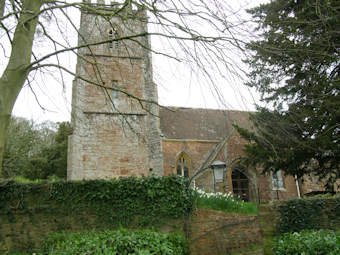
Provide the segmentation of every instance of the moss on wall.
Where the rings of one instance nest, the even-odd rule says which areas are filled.
[[[297,232],[306,229],[331,229],[336,230],[340,229],[340,197],[336,198],[319,198],[297,199],[290,200],[267,205],[260,205],[259,210],[259,218],[263,239],[264,254],[270,255],[273,254],[271,249],[274,238],[285,232]]]
[[[2,254],[13,251],[38,252],[41,241],[51,232],[71,231],[70,232],[93,229],[113,229],[122,226],[134,228],[152,226],[166,232],[183,230],[185,219],[192,207],[192,196],[185,179],[174,176],[169,177],[125,178],[106,181],[100,180],[90,181],[26,184],[21,184],[10,182],[0,184],[0,253]]]
[[[246,248],[250,245],[258,245],[259,247],[245,251],[244,254],[258,254],[261,249],[261,233],[256,216],[229,215],[219,212],[204,210],[192,211],[192,192],[188,188],[186,180],[180,177],[170,176],[171,177],[123,178],[118,180],[102,181],[104,180],[71,182],[45,183],[32,184],[0,183],[0,254],[5,254],[16,251],[22,251],[28,254],[39,252],[42,240],[53,232],[76,232],[86,230],[92,230],[115,229],[120,226],[131,228],[138,228],[151,227],[163,233],[181,231],[191,244],[192,254],[221,254]],[[202,237],[197,237],[201,233]]]

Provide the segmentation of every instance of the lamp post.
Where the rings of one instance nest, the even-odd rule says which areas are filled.
[[[226,163],[221,161],[217,161],[219,160],[212,162],[211,167],[213,172],[214,182],[214,191],[216,194],[216,182],[223,182],[224,170],[226,167]]]

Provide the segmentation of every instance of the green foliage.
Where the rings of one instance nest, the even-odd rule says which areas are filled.
[[[246,148],[246,155],[252,165],[263,165],[265,172],[282,169],[288,174],[301,176],[311,172],[325,179],[328,190],[334,189],[333,185],[340,176],[340,130],[338,125],[340,116],[340,69],[339,52],[340,38],[337,31],[340,24],[340,1],[336,0],[325,1],[309,0],[300,1],[290,0],[273,0],[249,11],[258,23],[257,29],[260,33],[259,40],[251,42],[247,46],[250,51],[249,57],[246,61],[250,67],[249,81],[247,85],[254,88],[261,93],[262,99],[271,109],[259,107],[258,111],[251,119],[257,131],[253,132],[239,129],[242,136],[246,138],[250,143]]]
[[[277,226],[277,232],[282,234],[288,232],[297,232],[301,231],[305,229],[335,229],[340,228],[340,198],[333,199],[296,199],[283,202],[278,208],[280,215],[279,220]]]
[[[31,156],[40,152],[42,147],[51,143],[51,136],[55,132],[51,129],[54,127],[49,128],[47,123],[41,125],[40,130],[37,125],[30,121],[23,118],[11,118],[9,126],[8,131],[5,148],[3,162],[3,176],[7,178],[22,174],[24,169],[28,169],[31,168],[29,160]]]
[[[28,171],[24,171],[24,176],[31,179],[35,179],[40,178],[45,179],[50,176],[54,175],[60,178],[66,178],[67,168],[67,153],[68,137],[72,130],[69,122],[62,122],[58,124],[58,129],[54,137],[54,142],[49,145],[44,147],[39,154],[34,155],[30,160],[32,166]]]
[[[256,203],[242,201],[234,197],[230,194],[214,193],[206,193],[201,191],[195,193],[195,205],[197,208],[214,210],[229,213],[249,214],[250,215],[257,214],[258,210]]]
[[[67,137],[71,132],[71,128],[69,122],[64,122],[55,124],[50,122],[46,122],[38,125],[31,121],[21,118],[12,118],[10,124],[6,144],[3,163],[3,177],[8,178],[12,178],[19,175],[32,180],[39,179],[46,179],[50,176],[54,175],[60,178],[66,178],[67,158]]]
[[[280,237],[274,242],[273,249],[275,255],[293,255],[297,254],[310,255],[336,255],[340,254],[340,232],[321,230],[317,231],[308,230],[298,233],[286,233]]]
[[[152,177],[138,178],[133,177],[107,180],[100,180],[69,182],[35,183],[20,184],[11,182],[0,184],[0,210],[4,211],[11,211],[12,205],[15,204],[23,210],[34,211],[36,206],[40,211],[42,208],[66,215],[81,214],[85,208],[94,214],[99,225],[102,228],[109,226],[113,227],[121,225],[127,226],[132,225],[142,226],[153,224],[157,225],[162,223],[160,219],[165,218],[179,218],[188,214],[192,208],[193,200],[192,192],[188,187],[188,180],[184,178],[176,176],[161,177],[151,176]]]
[[[62,178],[60,178],[54,175],[50,175],[47,180],[45,179],[28,179],[22,176],[15,176],[14,178],[10,179],[16,183],[44,183],[49,182],[47,183],[60,182],[65,180]]]
[[[50,255],[73,254],[112,255],[125,255],[123,254],[140,255],[162,254],[165,255],[184,255],[188,254],[188,249],[184,237],[180,234],[163,234],[147,230],[140,230],[132,231],[120,228],[122,229],[111,231],[113,230],[101,231],[93,231],[74,233],[55,234],[48,238],[43,245],[44,253]]]

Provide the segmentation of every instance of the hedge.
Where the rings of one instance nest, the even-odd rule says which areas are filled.
[[[192,208],[193,199],[192,192],[187,186],[187,180],[181,177],[176,176],[160,177],[153,176],[140,178],[132,177],[108,180],[75,181],[71,182],[39,183],[20,184],[12,182],[0,184],[0,209],[2,213],[15,209],[27,210],[32,209],[32,203],[37,210],[40,205],[52,205],[57,205],[62,208],[71,211],[80,210],[84,207],[90,207],[104,217],[109,216],[113,222],[123,225],[127,224],[137,216],[141,217],[145,220],[150,221],[157,221],[157,218],[168,217],[176,218],[187,214]]]
[[[333,229],[335,230],[340,229],[340,197],[335,198],[319,198],[297,199],[290,200],[283,202],[279,205],[278,210],[280,214],[277,226],[277,230],[278,234],[289,232],[297,232],[301,231],[305,229]]]

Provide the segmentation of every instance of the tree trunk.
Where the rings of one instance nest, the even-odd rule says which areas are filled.
[[[0,0],[0,18],[3,17],[5,4],[5,0]]]
[[[7,130],[11,113],[17,97],[24,84],[28,74],[27,66],[30,64],[35,30],[37,25],[38,17],[36,15],[39,11],[42,4],[42,0],[23,0],[21,9],[25,11],[20,14],[19,18],[12,41],[10,58],[6,68],[0,79],[0,176],[2,172],[2,163]]]

